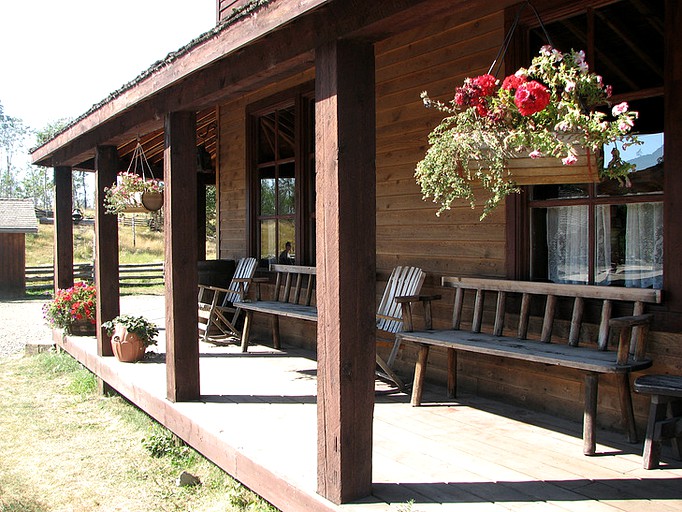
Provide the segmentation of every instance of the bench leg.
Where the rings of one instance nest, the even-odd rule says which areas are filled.
[[[244,323],[242,332],[241,347],[242,352],[247,352],[248,348],[250,330],[253,312],[248,309],[245,313]]]
[[[669,405],[670,409],[670,417],[677,419],[678,422],[682,420],[682,399],[677,398],[671,401]],[[680,434],[671,438],[671,442],[674,454],[678,460],[682,460],[682,431]]]
[[[457,351],[453,349],[448,349],[447,354],[448,375],[447,376],[447,394],[448,398],[455,398],[457,393]]]
[[[418,406],[421,404],[425,374],[428,359],[429,349],[429,345],[420,345],[420,349],[416,365],[413,386],[411,401],[411,406]]]
[[[656,435],[656,428],[660,421],[665,420],[668,404],[668,399],[659,395],[652,395],[649,415],[643,453],[643,465],[644,469],[651,469],[656,468],[659,464],[661,448],[661,441],[660,437]]]
[[[628,441],[631,443],[637,443],[638,439],[633,409],[632,398],[630,388],[629,374],[625,373],[617,376],[619,380],[618,385],[621,411],[628,436]]]
[[[277,315],[273,315],[272,320],[272,328],[273,348],[277,349],[281,348],[280,336],[279,325],[279,318]]]
[[[584,454],[590,456],[595,454],[596,450],[596,420],[598,392],[598,384],[599,374],[590,372],[585,375],[584,417],[583,428],[583,441],[584,445],[583,450]]]

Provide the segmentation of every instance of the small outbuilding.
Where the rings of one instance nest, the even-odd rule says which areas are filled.
[[[2,198],[0,202],[0,296],[22,296],[25,292],[25,233],[38,233],[38,224],[32,199],[24,199]]]

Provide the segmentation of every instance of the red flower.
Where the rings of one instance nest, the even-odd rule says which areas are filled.
[[[520,85],[515,93],[514,102],[522,116],[528,116],[541,111],[550,103],[550,93],[548,89],[537,81],[530,81]]]
[[[489,74],[485,74],[472,79],[472,84],[480,89],[480,96],[490,96],[494,94],[497,82],[497,79],[493,76]]]
[[[503,82],[501,88],[505,90],[515,90],[522,84],[527,82],[527,77],[521,75],[521,76],[514,74],[506,77]]]

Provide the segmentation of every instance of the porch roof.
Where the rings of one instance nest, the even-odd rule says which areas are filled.
[[[619,433],[601,432],[597,458],[582,456],[581,424],[468,395],[455,401],[443,401],[442,388],[430,390],[424,397],[430,406],[413,408],[405,394],[377,394],[374,412],[373,495],[355,504],[336,506],[316,494],[316,364],[312,353],[298,349],[274,350],[259,344],[244,355],[237,346],[223,348],[201,343],[202,396],[199,402],[172,403],[165,399],[164,340],[142,364],[123,364],[110,357],[98,357],[92,339],[72,337],[56,340],[105,381],[249,487],[283,510],[371,512],[395,510],[413,499],[415,510],[489,511],[631,510],[656,512],[682,509],[682,462],[670,462],[664,449],[664,465],[657,471],[642,470],[641,445],[626,444]],[[164,297],[152,297],[144,300],[144,315],[163,325]],[[140,307],[127,304],[125,299],[121,307]]]
[[[212,110],[220,103],[269,83],[313,67],[315,49],[325,42],[342,37],[353,37],[373,41],[412,27],[424,20],[453,11],[460,6],[470,10],[472,4],[466,0],[415,0],[395,2],[377,8],[373,2],[360,3],[343,0],[253,0],[217,26],[155,64],[79,117],[63,131],[44,144],[31,150],[32,163],[45,166],[68,166],[81,169],[94,169],[94,154],[96,145],[114,145],[120,148],[132,144],[141,134],[153,139],[163,133],[164,114],[174,111],[191,110],[198,112]]]

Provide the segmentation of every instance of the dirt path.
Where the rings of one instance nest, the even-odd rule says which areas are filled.
[[[34,299],[30,300],[6,300],[0,301],[0,359],[23,351],[26,343],[30,341],[51,340],[51,331],[43,319],[42,309],[45,299]]]

